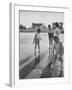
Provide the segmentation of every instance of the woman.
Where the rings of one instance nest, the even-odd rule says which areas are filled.
[[[55,25],[56,28],[55,29],[54,36],[58,36],[56,37],[60,38],[60,30],[58,22],[56,22]]]

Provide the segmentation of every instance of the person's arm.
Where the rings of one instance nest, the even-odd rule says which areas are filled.
[[[37,32],[34,37],[33,42],[34,44],[37,34]]]
[[[40,35],[40,40],[43,40],[41,37]]]
[[[62,44],[62,42],[60,42],[60,56],[63,56],[64,52],[64,48]]]

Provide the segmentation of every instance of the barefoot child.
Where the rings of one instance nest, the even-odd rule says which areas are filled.
[[[42,29],[38,28],[34,38],[33,42],[35,45],[35,58],[36,56],[36,51],[38,45],[38,51],[40,54],[40,40],[42,40],[40,34],[41,30]]]
[[[62,59],[64,51],[62,50],[64,49],[61,42],[60,42],[58,37],[56,35],[54,38],[54,57],[53,64],[52,69],[53,67],[52,76],[52,77],[56,77],[63,76],[62,73],[63,75],[63,71],[61,70],[63,70],[62,66],[63,68],[63,57]]]
[[[59,39],[56,35],[54,38],[54,55],[57,55],[58,57],[62,57],[64,52],[62,51],[64,51],[63,48],[64,50],[62,43],[62,41],[61,43]]]

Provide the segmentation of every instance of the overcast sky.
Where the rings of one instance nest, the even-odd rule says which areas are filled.
[[[25,25],[27,27],[31,27],[31,26],[33,22],[36,23],[42,23],[47,26],[49,25],[47,24],[52,24],[52,23],[57,21],[58,22],[64,22],[64,13],[48,12],[44,12],[30,11],[20,11],[20,24]]]

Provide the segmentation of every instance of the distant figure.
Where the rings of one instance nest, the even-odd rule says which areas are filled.
[[[51,59],[53,55],[53,40],[54,34],[52,30],[51,25],[48,25],[48,30],[49,30],[48,34],[49,38],[49,58],[51,61]]]
[[[50,45],[53,41],[53,39],[54,35],[52,30],[51,25],[48,25],[48,33],[49,39],[49,43]]]
[[[42,29],[38,28],[34,38],[33,42],[35,45],[35,58],[36,56],[36,51],[38,45],[38,51],[40,54],[40,40],[42,40],[41,36],[40,35],[41,30]]]

